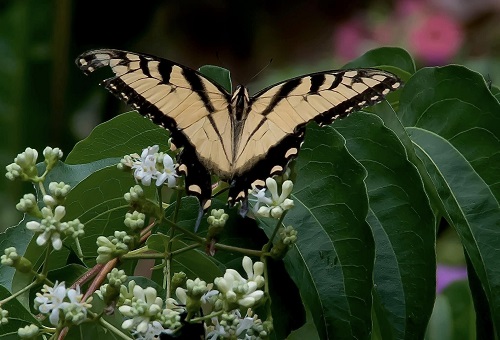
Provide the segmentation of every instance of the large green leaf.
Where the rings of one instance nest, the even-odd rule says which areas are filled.
[[[292,195],[296,206],[287,215],[284,223],[297,229],[298,233],[297,243],[284,258],[285,267],[299,289],[304,302],[311,312],[321,339],[334,338],[339,339],[368,338],[371,331],[371,312],[372,299],[371,294],[374,253],[374,240],[369,226],[365,220],[368,208],[366,188],[363,182],[366,172],[347,152],[344,139],[331,127],[320,128],[312,125],[308,130],[307,137],[296,164],[297,178]],[[265,220],[263,226],[267,234],[271,234],[275,222]]]
[[[408,161],[404,148],[394,133],[384,126],[380,118],[374,115],[359,112],[335,123],[335,128],[345,137],[348,150],[367,170],[368,175],[365,181],[367,186],[370,206],[367,220],[373,230],[375,241],[375,260],[374,277],[376,300],[377,320],[385,325],[379,328],[384,339],[422,338],[434,304],[436,271],[434,218],[420,177],[413,164]]]
[[[419,157],[425,165],[427,174],[421,174],[430,178],[438,196],[435,206],[439,208],[441,213],[456,230],[484,289],[490,305],[491,315],[494,325],[500,325],[500,259],[495,251],[500,241],[500,210],[499,206],[500,188],[500,117],[500,105],[488,89],[484,80],[480,75],[460,66],[422,69],[415,74],[405,86],[401,95],[401,110],[399,114],[402,122],[407,128]],[[472,295],[476,298],[475,290]]]
[[[71,164],[89,163],[106,158],[121,158],[127,154],[136,153],[140,154],[142,149],[156,144],[160,146],[161,151],[168,151],[168,140],[169,136],[166,130],[146,119],[136,112],[132,111],[127,113],[122,114],[108,121],[97,126],[87,138],[77,143],[64,162]]]
[[[380,48],[374,49],[367,52],[358,58],[346,64],[343,68],[379,67],[392,71],[401,77],[402,79],[407,80],[411,74],[415,73],[415,64],[412,58],[406,50],[400,48],[390,47],[384,47]]]
[[[197,70],[208,78],[221,85],[228,93],[232,93],[232,83],[229,70],[218,66],[210,65],[204,65]]]

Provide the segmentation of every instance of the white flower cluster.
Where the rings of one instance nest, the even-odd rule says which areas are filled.
[[[262,262],[258,261],[253,264],[251,259],[245,255],[242,262],[243,267],[247,275],[247,279],[243,278],[235,269],[226,269],[226,272],[223,277],[215,278],[214,284],[220,292],[219,297],[223,304],[223,309],[228,311],[243,307],[246,308],[255,306],[261,299],[264,295],[263,291],[259,289],[264,285],[265,281],[262,275],[264,271],[264,265]]]
[[[62,182],[51,182],[49,185],[49,191],[51,195],[47,194],[43,196],[44,207],[40,210],[37,204],[36,197],[32,194],[25,194],[16,206],[17,210],[27,213],[41,221],[30,221],[26,223],[26,228],[34,232],[39,234],[36,241],[39,246],[44,246],[50,240],[53,248],[59,251],[62,247],[61,235],[66,236],[75,238],[75,239],[84,235],[84,225],[77,219],[63,223],[62,220],[66,214],[66,209],[63,203],[70,190],[70,186]]]
[[[266,334],[262,327],[262,321],[252,316],[251,308],[259,304],[265,293],[260,289],[264,284],[264,264],[258,261],[253,263],[251,259],[245,256],[242,264],[248,278],[243,278],[236,270],[227,269],[224,277],[216,278],[213,284],[209,284],[198,278],[193,280],[188,279],[175,290],[177,300],[170,298],[164,300],[157,296],[157,292],[153,287],[142,288],[132,280],[127,285],[123,284],[126,279],[123,272],[116,271],[108,276],[110,283],[101,288],[97,293],[101,299],[106,300],[106,296],[110,296],[113,290],[120,285],[119,294],[115,300],[119,311],[126,319],[122,324],[122,328],[131,332],[138,339],[156,339],[162,333],[173,334],[182,327],[182,314],[187,322],[200,312],[201,307],[204,315],[216,311],[221,311],[219,317],[212,318],[212,325],[207,331],[208,339],[229,338],[246,334]],[[241,318],[240,309],[248,309],[247,315]],[[215,285],[218,289],[212,289]]]
[[[35,309],[39,310],[42,314],[49,315],[49,320],[51,324],[55,326],[68,325],[78,325],[87,319],[87,310],[92,307],[90,304],[92,298],[87,299],[87,301],[82,301],[83,296],[78,285],[75,289],[67,289],[64,282],[58,283],[57,280],[53,288],[45,284],[42,289],[42,293],[37,293],[37,297],[35,299]]]
[[[228,313],[223,313],[219,319],[215,317],[211,319],[212,325],[208,327],[209,333],[208,331],[207,338],[209,340],[216,340],[219,338],[239,338],[242,333],[247,331],[253,327],[255,322],[257,319],[248,316],[248,314],[242,318],[239,310],[235,310]],[[249,338],[246,335],[245,339]]]
[[[60,222],[66,213],[65,207],[59,205],[53,209],[48,206],[41,208],[42,219],[40,222],[36,221],[30,221],[26,223],[27,229],[40,234],[37,238],[36,241],[39,246],[43,246],[50,240],[53,248],[59,251],[62,247],[61,235],[68,236],[75,238],[82,236],[84,233],[83,229],[84,227],[82,223],[77,219],[67,222]]]
[[[128,288],[122,285],[123,289],[122,294],[128,297],[122,300],[118,310],[127,318],[122,324],[122,329],[130,330],[139,336],[145,338],[157,336],[162,332],[168,333],[181,326],[180,319],[180,314],[178,311],[171,309],[168,303],[164,305],[163,300],[157,296],[157,291],[151,287],[143,288],[130,281]]]
[[[261,190],[256,189],[250,193],[258,199],[254,207],[254,212],[263,217],[271,217],[279,219],[282,216],[283,212],[292,208],[294,204],[292,200],[288,198],[293,188],[293,183],[289,180],[284,181],[282,187],[281,195],[278,195],[277,181],[272,178],[266,178],[266,185],[267,189],[271,193],[271,197],[266,197],[266,188],[260,189]]]
[[[11,180],[20,179],[25,181],[29,180],[34,181],[40,180],[36,166],[38,155],[38,151],[29,147],[27,147],[24,152],[18,154],[13,163],[6,166],[7,174],[6,172],[6,177]],[[51,170],[63,155],[62,151],[58,148],[46,147],[43,152],[45,159],[46,169],[45,173]]]
[[[96,258],[97,263],[105,263],[116,257],[119,257],[127,253],[131,247],[134,239],[124,231],[115,231],[114,235],[106,237],[104,236],[98,236],[96,243],[98,247],[97,251],[98,255],[97,260]]]
[[[149,186],[152,180],[155,180],[155,185],[160,186],[167,182],[168,187],[176,187],[176,179],[178,176],[175,169],[175,163],[170,155],[163,153],[159,153],[159,145],[154,145],[154,146],[143,149],[141,155],[135,154],[125,156],[121,161],[119,165],[120,168],[130,167],[134,172],[134,178],[142,183],[142,185]]]

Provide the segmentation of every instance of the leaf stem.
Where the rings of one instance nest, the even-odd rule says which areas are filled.
[[[42,192],[42,197],[46,195],[46,193],[43,183],[43,181],[39,181],[38,183],[41,194]]]
[[[264,246],[262,249],[263,254],[262,254],[260,258],[261,260],[264,264],[264,270],[265,286],[264,290],[269,300],[269,307],[271,303],[271,301],[269,291],[268,268],[268,263],[269,251],[273,245],[273,241],[279,229],[282,225],[282,223],[287,212],[288,211],[284,211],[277,223],[269,240]]]
[[[36,285],[40,283],[39,282],[38,280],[35,280],[31,282],[31,283],[20,290],[14,293],[3,300],[0,301],[0,306],[1,306],[20,295],[24,293]]]
[[[117,336],[122,339],[129,340],[133,339],[108,322],[104,319],[103,318],[99,318],[99,322],[101,325],[109,330]]]
[[[46,276],[47,272],[47,268],[48,260],[51,250],[52,246],[51,243],[48,243],[46,250],[45,258],[44,261],[41,273],[44,276]]]
[[[176,201],[175,209],[174,211],[173,222],[176,223],[177,223],[178,215],[180,209],[182,196],[182,192],[181,190],[177,190]]]
[[[190,319],[189,322],[191,323],[195,323],[197,322],[212,319],[210,318],[218,316],[224,313],[224,310],[219,310],[221,311],[213,312],[210,314],[203,316],[195,318]]]
[[[82,262],[84,262],[84,258],[83,253],[80,242],[78,237],[76,237],[75,240],[76,249],[77,255]]]

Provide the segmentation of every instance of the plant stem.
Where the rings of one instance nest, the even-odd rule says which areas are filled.
[[[180,210],[182,194],[181,195],[181,190],[177,190],[176,201],[175,209],[174,211],[173,222],[176,223],[177,223],[178,215],[179,210]]]
[[[166,288],[166,299],[170,298],[171,280],[171,267],[172,255],[171,251],[172,247],[172,240],[175,234],[175,228],[171,225],[169,232],[169,240],[168,242],[166,251],[164,255],[165,255],[165,259],[166,263],[164,281],[164,288]]]
[[[39,181],[38,183],[41,194],[42,192],[42,197],[46,195],[46,192],[42,181]]]
[[[75,238],[75,242],[77,255],[82,262],[83,262],[84,258],[83,253],[80,242],[79,241],[79,237]]]
[[[252,256],[261,257],[265,255],[267,253],[265,253],[261,250],[255,250],[243,248],[217,243],[216,242],[215,247],[216,249],[220,249],[229,251],[233,251],[247,255]]]
[[[222,311],[212,312],[212,313],[201,317],[193,318],[189,320],[191,323],[195,323],[197,322],[212,319],[210,318],[218,316],[224,313],[224,310],[220,310]]]
[[[34,280],[36,281],[33,281],[28,285],[20,290],[14,293],[3,300],[0,301],[0,306],[4,305],[4,304],[22,294],[30,289],[39,283],[38,280]]]
[[[277,223],[269,240],[266,244],[262,249],[263,254],[260,258],[261,260],[264,264],[264,270],[265,286],[264,290],[269,300],[269,306],[271,302],[270,298],[268,278],[268,256],[264,254],[268,254],[273,244],[273,241],[278,231],[282,224],[282,222],[287,212],[288,211],[284,211]]]
[[[52,246],[51,243],[48,243],[46,250],[45,258],[44,261],[41,273],[44,276],[46,276],[47,272],[47,268],[48,260],[51,250]]]
[[[128,340],[132,340],[133,338],[130,337],[108,322],[102,318],[99,318],[99,322],[101,325],[109,330],[117,336],[122,339]]]

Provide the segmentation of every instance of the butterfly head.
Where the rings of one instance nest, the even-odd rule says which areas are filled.
[[[239,107],[243,107],[245,103],[248,103],[249,99],[248,89],[244,86],[242,85],[238,85],[233,93],[231,101],[234,106]]]

